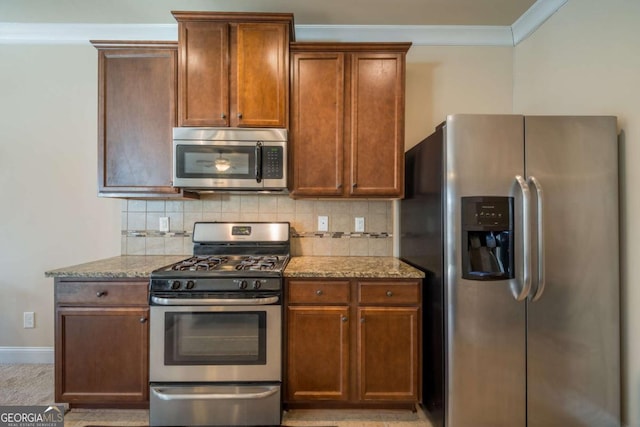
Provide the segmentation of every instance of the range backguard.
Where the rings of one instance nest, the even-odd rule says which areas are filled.
[[[500,197],[489,196],[485,197],[461,197],[462,213],[462,277],[471,280],[482,280],[489,281],[510,279],[514,277],[514,262],[513,197]]]

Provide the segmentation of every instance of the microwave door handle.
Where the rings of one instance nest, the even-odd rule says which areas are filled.
[[[255,148],[255,176],[256,182],[260,183],[262,180],[262,142],[258,141]]]

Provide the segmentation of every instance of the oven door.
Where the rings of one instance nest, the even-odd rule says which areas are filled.
[[[150,382],[210,382],[281,381],[281,353],[282,305],[243,305],[211,306],[194,304],[189,306],[174,306],[152,305],[150,309]]]
[[[286,187],[286,178],[284,166],[286,162],[285,142],[239,141],[187,141],[175,140],[174,145],[174,186],[186,188],[215,189],[281,189]]]

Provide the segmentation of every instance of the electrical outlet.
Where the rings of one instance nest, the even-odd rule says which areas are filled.
[[[324,232],[328,231],[328,216],[318,216],[318,231],[324,231]]]
[[[365,218],[363,217],[355,217],[355,232],[364,232],[365,230]]]
[[[160,217],[159,220],[159,231],[162,232],[168,232],[169,230],[169,217]]]
[[[35,313],[33,312],[24,312],[23,315],[23,327],[26,328],[35,328]]]

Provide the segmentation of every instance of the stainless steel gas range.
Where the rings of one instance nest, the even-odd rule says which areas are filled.
[[[194,256],[151,273],[150,290],[150,426],[279,425],[281,419],[282,278],[290,253],[289,224],[284,222],[270,223],[235,223],[199,222],[193,227]]]

